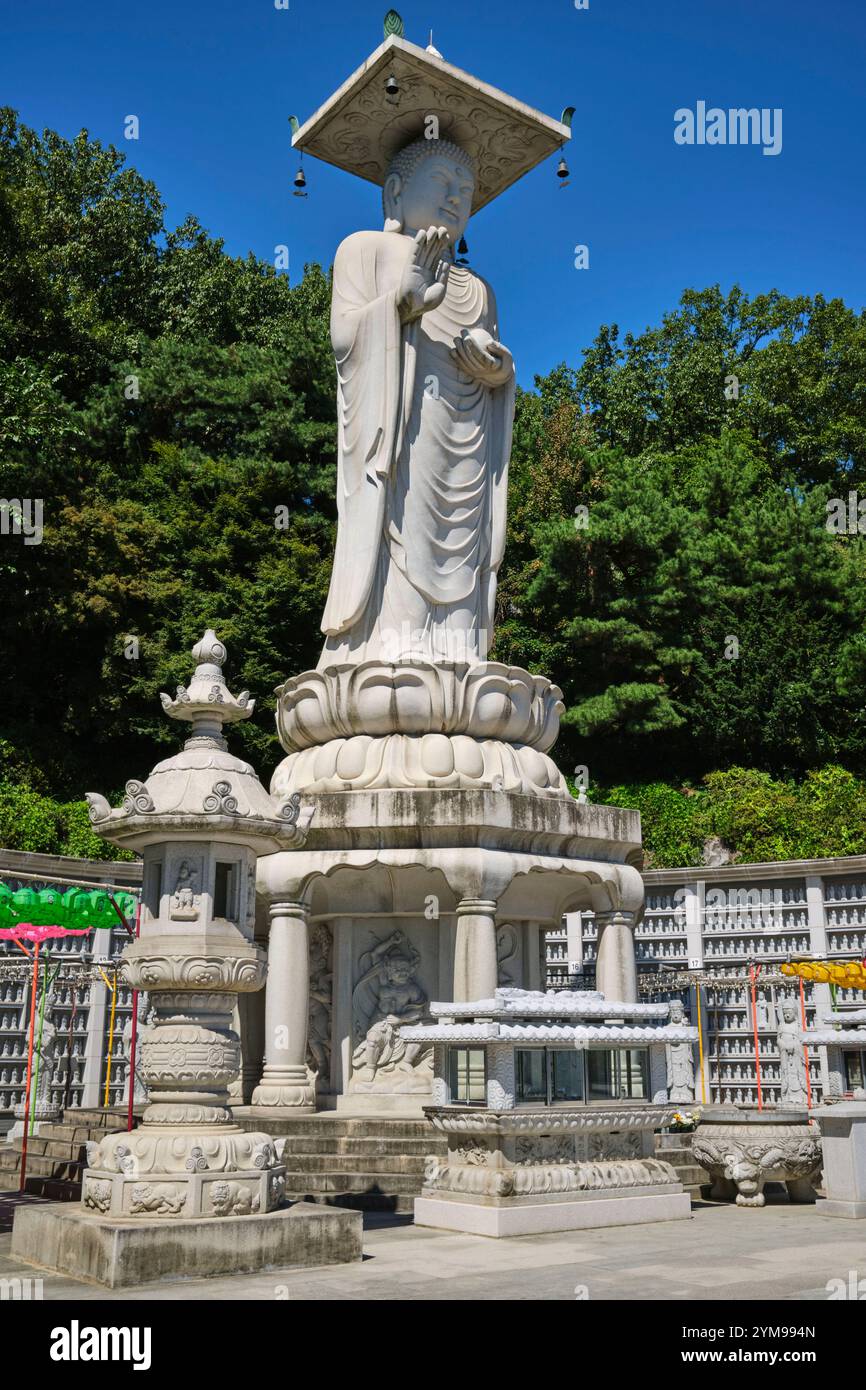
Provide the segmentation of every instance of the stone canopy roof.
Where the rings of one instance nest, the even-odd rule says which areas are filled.
[[[471,155],[477,170],[473,212],[477,212],[571,138],[570,126],[547,116],[446,62],[436,51],[422,49],[393,33],[294,134],[293,146],[371,182],[383,186],[392,157],[414,140],[424,137],[430,116],[437,118],[439,138],[456,143]],[[384,88],[390,75],[398,83],[398,91],[390,100]]]
[[[400,1029],[400,1036],[407,1041],[474,1044],[507,1043],[626,1046],[698,1041],[698,1030],[687,1024],[669,1024],[670,1005],[666,1003],[639,1004],[605,1000],[602,994],[592,991],[552,991],[544,993],[513,988],[500,988],[492,999],[455,1003],[430,1003],[429,1010],[435,1023],[406,1025]]]

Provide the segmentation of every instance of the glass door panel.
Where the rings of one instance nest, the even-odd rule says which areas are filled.
[[[585,1098],[584,1075],[584,1053],[576,1051],[556,1050],[552,1053],[553,1064],[552,1097],[553,1102],[576,1101],[583,1102]]]
[[[517,1099],[523,1102],[547,1104],[547,1077],[546,1054],[544,1049],[518,1049],[516,1054]]]

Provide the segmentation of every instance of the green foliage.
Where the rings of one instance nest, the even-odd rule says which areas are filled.
[[[118,847],[95,835],[91,827],[87,805],[84,801],[61,803],[58,808],[62,830],[61,854],[83,859],[100,860],[134,860],[137,856],[132,852]]]
[[[647,867],[700,866],[706,841],[717,836],[738,863],[757,863],[796,859],[825,858],[866,853],[866,781],[836,764],[817,770],[811,770],[802,780],[773,778],[763,771],[738,767],[707,774],[700,788],[676,787],[663,783],[629,784],[593,789],[591,800],[640,811]]]
[[[0,847],[24,852],[54,854],[94,860],[133,860],[137,857],[131,852],[114,847],[93,833],[86,801],[58,802],[49,795],[45,773],[5,739],[0,738]]]
[[[160,713],[158,691],[189,677],[189,650],[206,626],[216,626],[230,647],[230,680],[260,697],[256,714],[234,737],[266,777],[280,756],[273,723],[273,688],[290,673],[316,663],[333,546],[335,473],[334,367],[329,342],[329,280],[319,267],[309,267],[298,286],[255,257],[233,258],[190,217],[175,232],[164,228],[157,190],[84,133],[71,142],[29,131],[7,110],[0,113],[0,439],[4,495],[44,498],[44,537],[40,546],[5,540],[0,555],[0,642],[8,656],[0,675],[5,739],[60,798],[115,786],[119,775],[146,774],[162,748],[177,746],[177,734]]]
[[[702,811],[707,795],[659,782],[619,785],[593,791],[591,800],[619,807],[638,810],[641,816],[641,824],[647,868],[700,865],[706,836]]]
[[[863,382],[866,377],[866,311],[857,314],[838,300],[784,296],[775,290],[751,299],[737,286],[726,295],[716,286],[700,291],[685,291],[678,309],[664,316],[662,326],[621,339],[616,325],[602,327],[574,377],[578,400],[591,412],[601,442],[620,445],[633,457],[651,448],[669,451],[732,427],[750,432],[779,482],[793,475],[802,486],[826,482],[839,489],[866,485],[866,415]]]
[[[110,845],[92,832],[86,801],[59,803],[33,786],[23,768],[18,769],[21,780],[12,780],[11,759],[4,763],[4,775],[0,782],[0,847],[23,852],[54,854],[97,860],[134,860],[134,853]]]
[[[832,765],[808,773],[801,783],[774,780],[763,773],[736,768],[708,775],[705,780],[709,791],[707,824],[709,831],[735,847],[744,862],[841,856],[866,853],[866,783],[842,767]]]
[[[864,549],[861,536],[836,536],[826,529],[826,488],[780,487],[758,443],[748,433],[730,430],[668,454],[650,450],[633,459],[618,448],[586,444],[588,426],[574,404],[559,404],[543,424],[540,461],[516,466],[518,507],[502,585],[502,620],[494,655],[554,674],[564,691],[567,710],[557,756],[566,769],[585,763],[596,781],[614,782],[637,771],[644,779],[693,778],[733,760],[789,775],[829,760],[866,768],[866,725],[858,675],[866,675]],[[538,419],[538,408],[522,404],[521,444]]]
[[[61,817],[56,803],[25,785],[0,782],[0,843],[4,848],[26,852],[61,853],[62,835]]]

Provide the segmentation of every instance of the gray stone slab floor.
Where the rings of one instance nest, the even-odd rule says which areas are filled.
[[[692,1220],[604,1230],[496,1240],[417,1229],[400,1218],[367,1217],[363,1262],[357,1265],[172,1282],[113,1292],[44,1272],[44,1299],[121,1302],[139,1300],[520,1300],[707,1300],[746,1301],[755,1299],[828,1300],[828,1280],[848,1281],[851,1271],[866,1282],[866,1222],[820,1217],[811,1206],[770,1205],[760,1210],[745,1210],[732,1205],[703,1203],[695,1206]],[[0,1235],[0,1278],[39,1272],[9,1259],[10,1234]]]

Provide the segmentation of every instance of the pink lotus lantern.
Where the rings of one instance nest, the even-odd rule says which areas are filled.
[[[55,926],[21,923],[12,928],[0,928],[0,939],[20,941],[24,940],[34,944],[41,944],[48,939],[76,935],[86,934],[93,928],[71,929]]]

